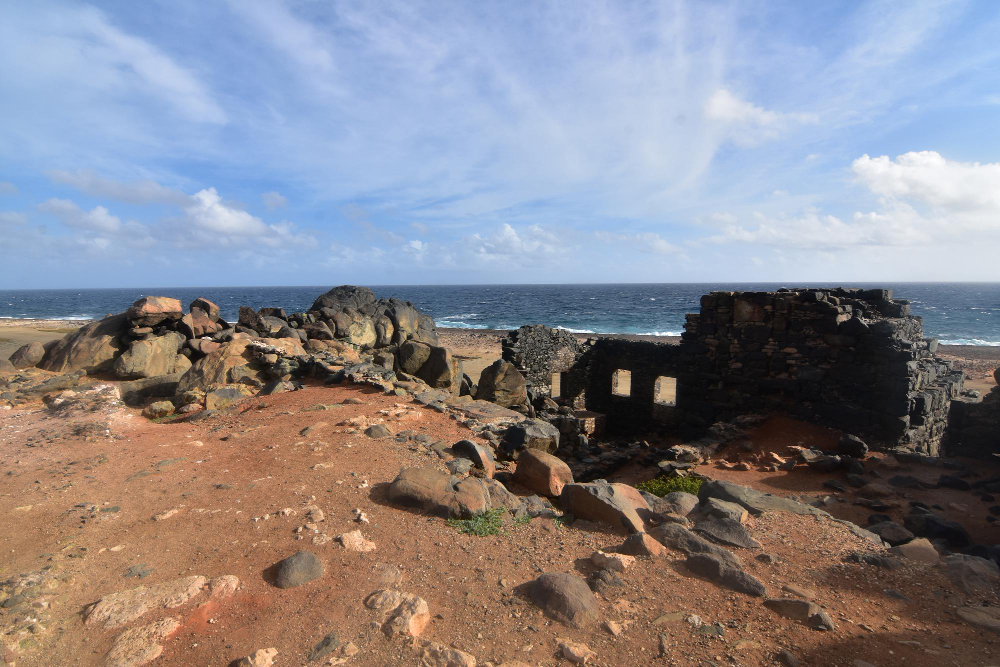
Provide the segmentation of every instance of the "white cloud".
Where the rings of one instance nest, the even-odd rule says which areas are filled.
[[[969,243],[971,239],[992,244],[1000,240],[1000,163],[968,163],[948,160],[935,151],[905,153],[894,160],[886,156],[871,158],[867,154],[853,162],[852,169],[858,182],[879,198],[877,210],[856,212],[847,219],[809,208],[797,215],[768,215],[756,212],[751,223],[733,220],[722,225],[719,233],[706,239],[715,243],[752,243],[786,247],[834,251],[863,246],[927,246]]]
[[[130,182],[117,181],[100,176],[92,170],[78,170],[74,171],[54,170],[47,174],[56,183],[68,185],[86,194],[96,197],[105,197],[132,204],[166,204],[183,206],[191,204],[191,197],[178,190],[168,188],[152,180],[145,180]]]
[[[795,113],[781,113],[765,109],[741,99],[725,88],[720,88],[713,93],[705,103],[704,112],[707,118],[722,125],[731,139],[739,145],[752,146],[762,141],[776,138],[786,131],[797,125],[818,122],[818,118],[815,114]]]
[[[865,154],[853,162],[852,169],[859,181],[873,192],[892,199],[909,200],[925,204],[942,213],[959,214],[981,214],[994,217],[993,222],[1000,226],[1000,163],[967,163],[947,160],[936,151],[920,151],[899,155],[894,162],[887,156],[872,158]]]
[[[97,206],[89,211],[85,211],[71,200],[52,198],[38,206],[38,211],[53,215],[69,226],[88,230],[104,232],[118,232],[122,226],[120,219],[113,215],[104,206]]]
[[[593,237],[602,243],[625,243],[635,252],[665,255],[682,254],[682,249],[668,241],[658,234],[653,232],[635,233],[614,233],[601,231],[595,233]]]
[[[2,181],[0,181],[0,195],[10,195],[17,194],[18,189],[13,183]]]
[[[0,226],[6,226],[23,225],[27,223],[27,217],[24,213],[18,212],[0,212]]]
[[[429,229],[428,225],[420,222],[411,222],[410,227],[419,233],[424,235],[428,233]]]
[[[261,236],[267,233],[269,228],[262,220],[245,211],[235,208],[224,203],[214,187],[204,189],[193,195],[191,204],[183,209],[190,225],[196,229],[223,235],[240,237]]]
[[[262,201],[267,209],[272,211],[285,206],[288,202],[287,198],[276,191],[270,191],[262,194],[261,197]]]
[[[459,242],[461,246],[467,245],[476,258],[487,262],[512,261],[518,264],[535,259],[555,256],[563,252],[555,236],[536,224],[523,229],[520,233],[509,224],[503,223],[497,232],[485,237],[477,233]]]

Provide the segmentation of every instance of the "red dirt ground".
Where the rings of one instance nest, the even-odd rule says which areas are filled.
[[[335,425],[357,415],[372,418],[406,400],[357,387],[316,387],[245,402],[217,419],[187,424],[153,423],[124,408],[71,418],[56,416],[40,405],[0,415],[0,579],[53,567],[54,582],[37,599],[52,603],[46,614],[25,606],[0,610],[0,626],[9,627],[27,614],[39,613],[37,633],[13,638],[24,645],[19,656],[8,650],[3,659],[22,665],[100,665],[118,631],[83,626],[84,607],[110,593],[188,575],[237,575],[243,584],[235,597],[200,609],[195,601],[175,610],[150,612],[132,626],[172,614],[184,619],[155,665],[224,665],[259,648],[277,647],[276,665],[303,665],[311,648],[331,631],[360,648],[350,665],[416,665],[416,652],[407,642],[386,640],[362,600],[389,582],[428,601],[433,619],[423,636],[474,654],[480,663],[519,660],[531,665],[568,664],[559,656],[558,639],[583,641],[598,654],[594,665],[699,665],[707,661],[730,665],[772,665],[775,651],[788,647],[807,665],[848,665],[861,658],[878,667],[995,664],[996,638],[963,624],[954,614],[954,605],[968,603],[936,569],[915,563],[893,572],[840,561],[847,552],[873,549],[839,525],[809,517],[772,514],[756,519],[751,532],[778,561],[771,566],[742,551],[745,567],[778,596],[784,583],[812,589],[837,623],[836,632],[818,632],[772,614],[756,599],[722,589],[686,573],[681,553],[639,562],[622,575],[625,584],[599,599],[603,618],[626,625],[620,638],[597,627],[579,631],[551,621],[513,589],[547,571],[588,573],[590,553],[618,545],[624,537],[582,522],[568,526],[544,519],[506,527],[504,534],[488,537],[465,536],[439,519],[388,505],[384,491],[402,467],[444,465],[438,455],[387,439],[373,440]],[[280,590],[267,581],[269,567],[300,549],[311,549],[326,564],[324,577],[298,588]],[[331,537],[358,528],[379,547],[371,553],[347,552],[334,541],[317,546],[295,534],[310,503],[326,513],[318,529]],[[778,493],[815,493],[822,479],[812,476],[712,470],[706,473]],[[392,432],[411,429],[451,443],[472,434],[446,416],[406,402],[421,414],[409,419],[385,419]],[[108,421],[112,437],[71,435],[77,421]],[[672,613],[697,614],[705,624],[722,623],[722,638],[710,637]],[[352,509],[361,507],[372,523],[363,526],[352,521]],[[152,569],[145,579],[124,576],[134,565]],[[299,431],[320,421],[328,423],[306,437]],[[666,635],[667,655],[658,658],[661,634]],[[302,411],[319,403],[334,406],[324,411]],[[152,518],[174,508],[179,512],[160,521]],[[343,405],[350,396],[364,400],[364,405]]]

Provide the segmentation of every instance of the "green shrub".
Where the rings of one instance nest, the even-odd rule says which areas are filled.
[[[637,484],[636,488],[656,496],[661,497],[669,493],[676,492],[685,492],[697,495],[703,480],[697,477],[672,477],[660,476],[660,477]]]
[[[447,524],[463,533],[482,537],[486,536],[500,534],[503,526],[503,519],[508,510],[503,507],[498,507],[473,516],[468,519],[448,519]]]

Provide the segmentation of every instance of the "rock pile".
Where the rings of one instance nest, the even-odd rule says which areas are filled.
[[[222,320],[219,307],[204,297],[194,300],[185,312],[180,300],[163,296],[148,296],[138,300],[126,311],[89,324],[62,339],[43,346],[33,342],[13,353],[10,364],[17,370],[34,366],[58,373],[83,372],[90,375],[111,375],[123,380],[123,399],[136,405],[152,397],[172,397],[178,411],[220,407],[235,399],[263,391],[269,393],[289,388],[288,382],[306,376],[328,377],[354,365],[354,375],[409,379],[457,395],[463,380],[460,366],[440,344],[433,320],[410,303],[394,299],[378,299],[370,289],[341,285],[318,297],[308,312],[287,314],[282,308],[240,308],[237,323]]]

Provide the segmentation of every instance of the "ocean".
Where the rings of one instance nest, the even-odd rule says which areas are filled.
[[[721,284],[675,284],[513,285],[422,286],[404,285],[371,286],[378,296],[391,296],[411,301],[443,327],[471,329],[513,329],[525,324],[541,323],[579,333],[619,333],[675,336],[681,333],[685,314],[699,310],[699,296],[714,290],[773,290],[786,285],[763,283]],[[234,322],[239,305],[284,307],[287,312],[305,311],[328,286],[298,287],[114,288],[110,289],[0,290],[0,317],[87,320],[122,311],[143,295],[164,295],[179,298],[185,305],[201,295],[219,304],[224,318]],[[877,284],[845,284],[837,286],[882,287],[893,288],[895,298],[911,300],[911,312],[924,318],[925,335],[939,338],[943,344],[1000,346],[1000,283],[885,283]]]

